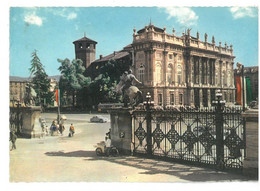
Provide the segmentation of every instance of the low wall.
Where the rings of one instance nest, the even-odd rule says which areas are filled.
[[[242,115],[245,118],[246,122],[246,157],[244,161],[243,168],[243,173],[247,176],[258,178],[258,110],[252,109],[244,112]]]
[[[111,123],[111,139],[112,145],[117,147],[121,155],[122,154],[131,154],[132,131],[132,127],[131,110],[129,109],[122,108],[118,109],[113,109],[109,110]]]

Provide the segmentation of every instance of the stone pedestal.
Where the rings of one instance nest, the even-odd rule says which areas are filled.
[[[243,173],[247,176],[253,177],[257,178],[258,176],[258,109],[252,109],[244,112],[242,115],[245,118],[246,122],[246,157],[244,161],[243,168]]]
[[[131,109],[125,108],[119,108],[121,109],[117,109],[109,110],[111,123],[111,139],[112,145],[117,147],[121,155],[122,154],[131,154],[132,133],[132,126]]]
[[[23,137],[30,138],[40,137],[42,132],[41,125],[39,120],[41,113],[41,107],[39,106],[30,106],[32,107],[27,107],[21,108],[23,118],[23,122],[22,135]]]

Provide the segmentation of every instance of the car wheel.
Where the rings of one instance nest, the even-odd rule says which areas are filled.
[[[100,119],[99,122],[102,123],[103,123],[103,119]]]
[[[102,154],[102,149],[101,148],[97,148],[96,150],[96,154],[97,156],[101,156]]]

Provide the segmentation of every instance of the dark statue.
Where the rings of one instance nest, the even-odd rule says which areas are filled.
[[[35,102],[37,94],[36,93],[32,86],[31,87],[30,83],[27,83],[25,86],[26,91],[25,93],[24,102],[25,106],[30,106],[35,105]]]
[[[128,105],[128,104],[133,107],[137,106],[137,105],[143,101],[142,97],[142,93],[133,83],[142,84],[132,73],[132,72],[131,68],[129,71],[125,71],[121,77],[120,78],[120,82],[117,84],[116,91],[118,94],[122,94],[123,98],[124,107],[127,107]]]

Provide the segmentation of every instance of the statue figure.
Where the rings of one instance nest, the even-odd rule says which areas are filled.
[[[199,32],[197,30],[197,38],[199,41]]]
[[[215,44],[215,38],[216,37],[212,36],[212,43]]]
[[[31,87],[30,83],[27,83],[25,86],[26,91],[25,93],[24,102],[25,106],[28,106],[35,105],[35,100],[37,96],[37,95],[34,89],[32,88],[34,87]]]
[[[205,42],[207,42],[207,36],[208,36],[206,32],[205,34]]]
[[[141,84],[141,82],[132,74],[132,70],[131,69],[127,72],[126,70],[120,78],[120,81],[117,85],[116,89],[117,93],[122,94],[123,98],[124,107],[126,107],[128,106],[128,102],[133,107],[138,105],[138,104],[142,102],[142,93],[134,84],[134,83]]]
[[[189,27],[187,30],[188,36],[190,36],[190,33],[191,29]]]

